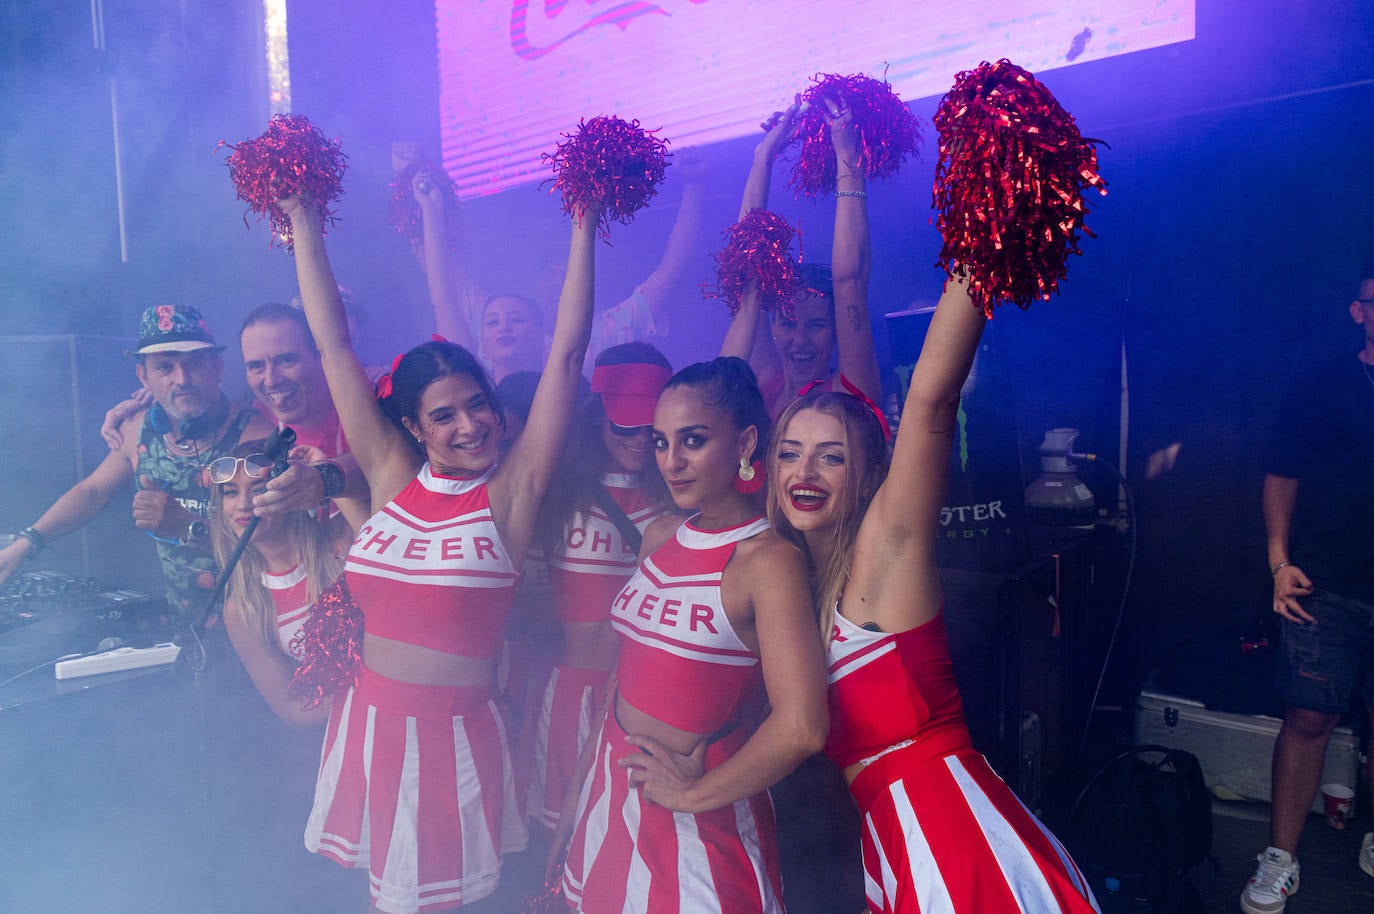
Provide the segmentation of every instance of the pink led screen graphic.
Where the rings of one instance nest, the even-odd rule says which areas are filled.
[[[884,74],[904,100],[943,94],[957,71],[1004,56],[1035,73],[1191,39],[1196,25],[1193,0],[766,0],[437,0],[443,160],[464,197],[488,194],[548,177],[539,157],[582,118],[604,113],[638,119],[680,148],[752,134],[767,111],[783,105],[818,72]]]

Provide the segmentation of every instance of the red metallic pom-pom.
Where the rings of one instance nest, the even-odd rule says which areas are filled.
[[[354,684],[362,661],[363,614],[352,597],[343,574],[314,603],[301,630],[291,641],[291,651],[302,658],[291,678],[288,693],[302,702],[302,708],[307,710],[319,706],[327,697]]]
[[[966,274],[972,301],[990,317],[995,306],[1010,301],[1025,309],[1032,301],[1048,299],[1066,275],[1069,254],[1080,254],[1079,232],[1094,236],[1084,223],[1086,208],[1083,191],[1092,186],[1105,195],[1106,182],[1099,176],[1094,141],[1082,137],[1073,118],[1032,74],[1004,59],[957,75],[954,86],[941,102],[934,119],[939,135],[939,152],[933,193],[938,225],[944,240],[938,264],[951,275]]]
[[[897,171],[905,159],[916,154],[920,144],[918,120],[886,82],[859,74],[853,75],[818,74],[812,78],[814,84],[802,94],[802,111],[797,115],[796,134],[791,143],[801,145],[789,182],[796,194],[811,197],[834,192],[837,181],[837,164],[830,134],[833,117],[825,101],[830,100],[852,124],[857,134],[858,162],[851,163],[869,179],[883,178]]]
[[[348,160],[337,141],[329,139],[303,115],[279,114],[272,117],[266,130],[261,136],[235,144],[219,143],[233,150],[226,160],[239,199],[245,201],[260,220],[265,213],[270,219],[273,245],[279,237],[288,250],[294,250],[290,220],[278,204],[278,200],[289,195],[295,195],[312,200],[320,215],[322,226],[335,222],[329,204],[343,194],[341,180]]]
[[[611,220],[628,224],[636,211],[645,206],[656,193],[667,163],[667,143],[641,127],[638,120],[626,121],[616,117],[599,116],[580,123],[576,133],[562,135],[567,138],[551,153],[542,154],[555,173],[552,187],[561,193],[564,212],[580,220],[591,205],[601,205],[597,232],[604,238],[608,237]]]
[[[388,205],[388,215],[397,232],[413,245],[423,242],[423,216],[415,194],[416,175],[423,173],[443,201],[445,227],[450,250],[456,249],[461,239],[462,226],[455,185],[444,168],[424,160],[417,160],[406,166],[390,185],[391,194]]]
[[[760,306],[763,310],[778,310],[791,316],[793,302],[798,290],[798,262],[791,252],[792,241],[798,236],[796,230],[778,214],[761,208],[754,208],[741,221],[724,230],[727,241],[725,248],[713,257],[717,264],[717,278],[714,286],[703,286],[704,296],[725,299],[732,315],[738,312],[745,290],[751,281],[757,281]]]

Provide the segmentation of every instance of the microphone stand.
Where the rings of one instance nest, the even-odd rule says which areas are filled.
[[[205,650],[197,629],[202,629],[222,596],[232,573],[241,558],[261,520],[260,516],[254,515],[250,520],[218,575],[213,588],[197,618],[187,627],[196,646],[188,653],[188,663],[198,675],[203,669],[206,661]],[[277,478],[289,468],[288,455],[296,440],[296,433],[291,427],[285,426],[272,433],[265,443],[263,454],[274,461],[268,478]]]

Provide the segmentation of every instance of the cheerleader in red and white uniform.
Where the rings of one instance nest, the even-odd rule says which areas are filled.
[[[872,406],[846,393],[812,392],[796,400],[782,413],[770,447],[769,515],[779,532],[804,545],[817,575],[817,601],[828,642],[831,728],[825,751],[843,768],[863,820],[862,847],[868,905],[873,912],[1028,912],[1094,912],[1098,909],[1086,881],[1057,839],[1027,810],[969,743],[941,616],[944,608],[934,551],[960,397],[985,321],[959,280],[950,280],[938,305],[914,371],[890,465],[883,430]]]
[[[525,718],[534,728],[532,746],[533,763],[527,812],[530,819],[548,829],[556,828],[581,751],[597,721],[607,679],[616,662],[619,642],[611,624],[611,603],[635,569],[644,530],[666,509],[669,496],[655,465],[650,427],[657,398],[672,372],[666,358],[649,343],[633,342],[611,346],[598,356],[591,383],[592,394],[579,409],[557,487],[546,496],[542,527],[556,535],[545,546],[553,607],[563,635],[564,651],[538,696],[538,705]]]
[[[262,698],[282,721],[289,724],[323,724],[329,709],[327,704],[305,711],[298,700],[288,697],[287,687],[299,658],[299,645],[292,647],[312,604],[342,571],[344,543],[337,537],[340,525],[320,522],[312,512],[296,511],[261,518],[227,585],[224,612],[226,630],[238,656]],[[253,516],[253,498],[265,492],[273,462],[263,455],[264,439],[240,443],[228,455],[212,461],[208,467],[212,510],[211,543],[218,565],[223,566]]]
[[[563,878],[564,893],[577,910],[597,914],[708,912],[759,914],[782,911],[776,841],[768,788],[821,746],[825,732],[823,662],[800,553],[770,530],[754,493],[762,483],[761,434],[768,426],[767,412],[748,364],[734,357],[688,367],[669,380],[654,411],[653,436],[659,468],[678,507],[698,512],[686,521],[667,516],[648,528],[642,549],[644,560],[612,604],[612,624],[621,642],[614,695],[584,758],[588,772],[580,790]],[[758,709],[766,698],[771,710],[755,729]]]
[[[492,699],[497,654],[520,566],[533,538],[536,517],[567,433],[591,330],[593,255],[599,207],[590,207],[574,222],[568,266],[551,345],[525,431],[497,466],[503,415],[491,382],[471,352],[438,340],[413,348],[398,361],[378,399],[352,348],[344,310],[325,252],[319,211],[306,201],[290,197],[280,203],[291,219],[298,279],[306,312],[344,430],[369,484],[372,518],[360,528],[346,561],[346,581],[364,619],[362,666],[355,686],[334,696],[305,846],[348,866],[369,868],[374,906],[402,914],[463,906],[485,899],[497,888],[503,854],[523,848],[526,840],[503,722]]]

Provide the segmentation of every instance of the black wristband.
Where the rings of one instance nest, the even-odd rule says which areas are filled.
[[[14,535],[18,538],[23,538],[29,540],[31,547],[26,557],[34,557],[41,553],[47,546],[46,538],[32,526],[28,526]]]
[[[326,461],[312,465],[320,477],[323,484],[323,494],[325,499],[330,499],[342,493],[345,488],[345,474],[338,464]]]

